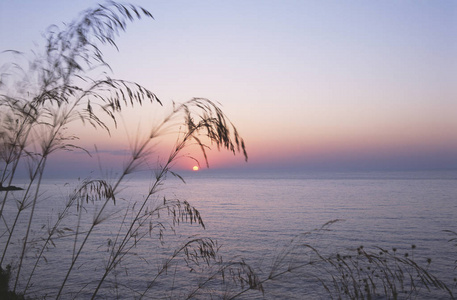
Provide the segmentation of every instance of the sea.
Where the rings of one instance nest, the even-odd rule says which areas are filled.
[[[40,299],[54,299],[91,224],[97,223],[86,242],[62,290],[62,299],[89,299],[109,264],[114,245],[118,245],[143,202],[147,199],[141,215],[141,225],[118,256],[121,260],[104,280],[96,299],[220,299],[233,297],[239,299],[336,299],[351,296],[344,291],[345,278],[361,280],[382,277],[379,273],[383,263],[396,274],[404,274],[404,281],[397,283],[396,288],[407,291],[398,298],[451,299],[449,291],[457,294],[455,287],[457,248],[455,240],[457,229],[457,171],[363,172],[251,171],[232,171],[202,170],[197,172],[179,172],[179,177],[171,174],[147,197],[155,179],[154,173],[143,172],[140,176],[126,178],[117,189],[115,200],[110,200],[101,215],[97,216],[104,203],[102,199],[88,197],[78,199],[65,210],[73,191],[84,178],[47,179],[43,181],[39,191],[25,258],[16,290],[24,290],[38,256],[39,258],[26,295]],[[23,237],[32,205],[21,211],[4,260],[12,265],[12,278],[19,265]],[[8,197],[1,226],[0,244],[3,251],[16,216],[23,191],[13,191]],[[420,275],[414,273],[413,265],[401,265],[401,259],[409,259],[446,284],[449,290],[428,288],[420,282]],[[174,215],[185,209],[185,202],[194,207],[200,214],[204,227],[184,218],[172,220]],[[204,241],[210,244],[216,252],[213,261],[198,259],[201,249],[195,246]],[[263,291],[249,290],[249,279],[263,281]],[[382,280],[378,288],[379,296],[372,295],[372,299],[384,299],[382,286],[392,284]],[[156,208],[179,201],[174,210]],[[46,240],[57,221],[58,226],[51,240]],[[104,178],[111,183],[115,183],[116,173]],[[373,256],[356,256],[361,249]],[[335,264],[319,262],[329,256]],[[343,268],[337,264],[351,264],[352,271]],[[243,276],[244,272],[254,272],[257,277]],[[25,187],[25,181],[14,184]],[[345,280],[348,287],[355,283]],[[346,257],[342,262],[335,257]]]

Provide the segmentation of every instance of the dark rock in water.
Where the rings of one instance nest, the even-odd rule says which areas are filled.
[[[0,191],[8,191],[23,190],[23,188],[18,187],[14,186],[10,186],[4,187],[1,185],[0,186]]]

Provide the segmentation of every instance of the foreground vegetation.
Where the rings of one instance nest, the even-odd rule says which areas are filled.
[[[69,127],[78,122],[110,132],[123,109],[154,102],[160,110],[162,103],[154,93],[136,83],[108,77],[104,71],[109,68],[100,47],[105,44],[116,47],[115,37],[126,28],[127,22],[144,17],[151,19],[152,15],[144,8],[110,2],[86,11],[79,18],[62,29],[52,25],[47,31],[44,52],[31,57],[11,51],[18,60],[4,67],[0,85],[1,128],[0,133],[1,232],[0,285],[0,298],[20,299],[26,297],[38,297],[62,299],[73,298],[235,298],[255,294],[261,297],[268,294],[267,286],[271,282],[292,276],[294,280],[311,280],[332,298],[370,299],[380,296],[387,298],[414,298],[428,291],[453,298],[452,288],[428,272],[428,264],[421,266],[412,256],[398,255],[395,250],[376,249],[370,251],[360,247],[352,254],[323,254],[318,246],[307,243],[309,236],[326,232],[333,221],[318,229],[298,235],[276,255],[268,269],[259,270],[240,258],[227,260],[222,257],[217,241],[196,235],[186,237],[170,234],[179,231],[178,227],[204,228],[205,224],[198,210],[186,201],[170,197],[163,188],[169,176],[181,177],[172,170],[177,160],[188,156],[185,151],[189,146],[197,145],[207,161],[206,151],[212,146],[247,156],[244,142],[237,130],[217,105],[208,99],[194,98],[181,104],[173,104],[173,108],[151,128],[146,137],[137,139],[123,168],[114,178],[87,178],[74,183],[67,195],[62,196],[56,211],[52,211],[49,219],[42,219],[37,212],[43,203],[43,180],[48,161],[57,151],[87,150],[77,146],[77,137],[69,133]],[[152,179],[144,194],[124,199],[128,181],[134,173],[144,166],[152,164],[156,167],[150,168]],[[164,159],[155,155],[155,142],[171,129],[176,129],[176,140]],[[20,168],[26,168],[28,177],[22,191],[11,188]],[[49,283],[50,288],[39,286],[50,273],[61,281]],[[145,279],[143,283],[131,282],[132,273]],[[141,265],[141,271],[130,267]],[[109,234],[107,241],[101,233]]]

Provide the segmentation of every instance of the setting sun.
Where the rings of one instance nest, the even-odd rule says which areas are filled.
[[[193,166],[192,170],[194,171],[198,171],[199,169],[199,167],[197,166]]]

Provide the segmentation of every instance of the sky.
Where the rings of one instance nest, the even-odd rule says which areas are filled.
[[[152,90],[164,103],[183,102],[194,97],[204,97],[220,103],[223,110],[237,127],[246,142],[249,159],[246,164],[242,156],[214,150],[209,155],[210,167],[216,169],[380,170],[457,169],[457,1],[200,1],[131,1],[151,11],[155,19],[135,21],[117,41],[119,52],[109,48],[104,51],[106,59],[113,69],[112,76],[137,82]],[[97,5],[98,1],[38,1],[26,0],[10,1],[0,0],[0,50],[13,49],[26,52],[42,42],[41,35],[48,25],[69,22],[82,10]],[[102,132],[75,126],[82,146],[93,149],[95,144],[108,163],[117,160],[136,136],[141,136],[166,108],[147,106],[140,109],[125,111],[119,130],[110,137]],[[51,169],[94,166],[81,152],[57,154]],[[191,160],[182,160],[175,167],[189,169],[195,164]],[[203,160],[197,149],[190,148],[189,154]],[[156,145],[166,149],[166,143]]]

